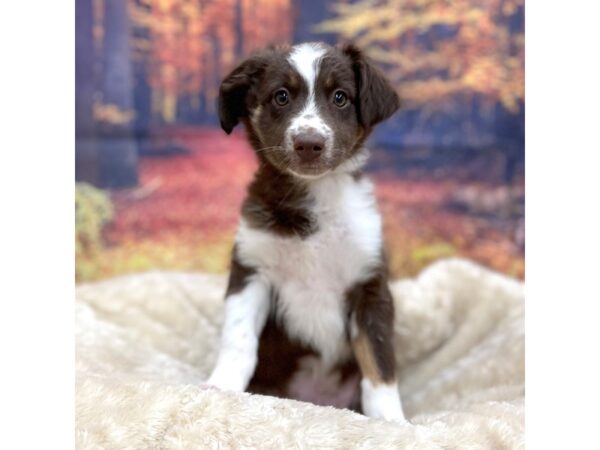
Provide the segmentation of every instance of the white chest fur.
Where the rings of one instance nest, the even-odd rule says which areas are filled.
[[[381,259],[381,219],[376,207],[371,183],[364,178],[356,182],[349,174],[332,174],[321,179],[311,181],[310,192],[314,199],[313,213],[318,223],[318,230],[307,238],[278,236],[270,232],[251,228],[242,220],[236,240],[239,258],[242,263],[256,268],[278,292],[277,314],[290,335],[320,351],[324,363],[328,365],[336,362],[349,352],[345,337],[345,322],[346,312],[345,293],[349,287],[367,277]]]

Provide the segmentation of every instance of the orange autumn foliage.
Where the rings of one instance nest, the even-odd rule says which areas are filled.
[[[203,100],[209,108],[213,107],[220,79],[231,68],[238,58],[258,48],[277,42],[289,42],[292,31],[290,20],[280,20],[291,15],[291,2],[287,0],[222,0],[218,1],[202,0],[131,0],[130,5],[130,15],[133,26],[146,31],[148,37],[133,38],[136,60],[145,64],[147,81],[152,90],[152,108],[166,123],[175,121],[177,104],[181,97],[190,97],[196,106]]]
[[[389,67],[388,74],[401,91],[402,98],[410,105],[417,106],[442,100],[459,92],[482,94],[491,101],[499,101],[510,111],[516,111],[524,98],[524,30],[520,27],[513,27],[514,18],[518,16],[525,0],[492,0],[484,2],[477,0],[360,0],[351,4],[343,1],[332,4],[334,17],[318,25],[317,31],[335,33],[344,40],[351,40],[364,49],[373,59]]]
[[[79,258],[77,264],[86,266],[86,274],[80,281],[102,278],[125,273],[158,268],[199,271],[224,272],[228,269],[229,255],[238,221],[240,206],[257,164],[255,158],[242,133],[226,136],[219,130],[178,128],[156,132],[161,136],[167,136],[189,149],[191,153],[165,157],[145,157],[140,160],[140,187],[111,193],[116,216],[104,231],[105,246],[86,260]],[[503,221],[499,227],[497,220],[449,209],[448,204],[465,184],[450,173],[437,178],[409,172],[399,176],[376,171],[372,176],[375,182],[378,201],[384,220],[384,232],[393,277],[412,276],[428,264],[440,258],[452,256],[465,256],[507,274],[524,277],[524,255],[515,238],[514,220]],[[493,192],[497,187],[480,182],[468,184],[480,196]],[[519,190],[522,182],[517,182],[514,187]]]

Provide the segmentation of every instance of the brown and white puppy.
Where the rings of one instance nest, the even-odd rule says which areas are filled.
[[[252,56],[232,71],[222,82],[219,97],[219,111],[222,127],[228,134],[241,120],[260,163],[242,208],[242,216],[233,251],[220,354],[208,383],[224,389],[276,395],[341,407],[361,408],[365,415],[393,420],[404,420],[397,384],[393,345],[394,312],[383,254],[382,227],[370,182],[360,172],[368,155],[363,143],[375,125],[393,114],[399,107],[399,97],[381,73],[352,45],[339,49],[315,42],[287,48],[272,48]]]

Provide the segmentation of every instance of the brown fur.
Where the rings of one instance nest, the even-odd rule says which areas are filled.
[[[289,174],[277,172],[270,164],[262,164],[248,190],[248,194],[242,206],[242,215],[251,227],[270,231],[276,234],[284,236],[299,236],[303,238],[317,231],[317,223],[310,210],[310,204],[305,185]]]
[[[296,157],[282,148],[283,138],[292,118],[298,114],[305,103],[309,90],[305,82],[287,60],[290,48],[270,48],[252,56],[238,66],[224,79],[219,91],[219,113],[223,129],[228,133],[242,120],[246,129],[249,141],[259,156],[262,163],[271,165],[280,172],[285,172],[289,167],[299,173],[308,171]],[[347,46],[342,48],[328,48],[321,61],[315,87],[315,100],[319,109],[319,113],[326,123],[335,128],[333,147],[335,151],[326,162],[322,160],[314,170],[319,173],[326,169],[333,169],[353,156],[361,147],[375,125],[393,114],[400,105],[399,96],[385,78],[355,46]],[[283,106],[274,102],[274,93],[283,87],[289,92],[290,102]],[[342,107],[335,106],[332,99],[337,90],[342,90],[348,97],[348,103]],[[256,121],[250,120],[251,113],[260,107],[260,113]]]
[[[372,381],[392,382],[395,378],[395,361],[393,343],[393,332],[394,310],[392,297],[388,285],[387,269],[383,266],[368,280],[352,287],[347,294],[347,300],[350,306],[351,316],[355,321],[358,329],[358,335],[353,343],[353,348],[360,365],[365,371],[365,376],[372,375]]]
[[[256,273],[255,269],[244,265],[240,262],[237,256],[237,249],[235,245],[232,251],[232,253],[230,268],[230,272],[226,294],[226,298],[241,291],[246,286],[248,277]]]
[[[317,353],[296,341],[292,341],[274,319],[270,318],[267,322],[260,338],[257,368],[248,388],[249,392],[273,395],[285,397],[287,393],[287,383],[298,368],[298,360],[305,356],[317,354]]]
[[[266,395],[271,395],[283,398],[294,398],[290,390],[290,383],[293,376],[299,369],[300,360],[304,357],[311,356],[318,356],[317,352],[299,342],[290,339],[274,318],[270,318],[267,322],[260,338],[257,368],[247,390],[252,393]],[[356,361],[352,358],[332,368],[330,373],[338,373],[340,385],[360,373]],[[346,407],[360,412],[359,394],[357,390],[353,399]]]
[[[400,105],[400,98],[381,71],[375,67],[363,53],[356,46],[349,45],[344,48],[344,53],[350,58],[356,79],[357,93],[358,100],[356,104],[359,120],[365,127],[369,128],[386,119],[399,109]]]
[[[358,363],[362,374],[367,378],[373,382],[373,384],[380,384],[382,380],[380,372],[376,362],[373,350],[367,336],[364,332],[359,332],[358,336],[351,341],[353,352]]]
[[[257,53],[236,67],[223,81],[219,94],[219,113],[222,127],[228,134],[241,121],[245,126],[249,140],[257,155],[260,165],[242,207],[242,215],[250,227],[267,231],[282,236],[298,236],[304,239],[319,230],[316,218],[311,211],[312,202],[304,181],[290,174],[287,169],[297,170],[299,166],[292,153],[282,148],[284,136],[292,118],[298,114],[306,101],[308,86],[286,59],[291,49],[279,47]],[[334,129],[334,154],[326,169],[331,170],[355,155],[376,124],[392,115],[400,105],[398,95],[382,75],[359,50],[352,46],[329,48],[322,59],[315,87],[315,99],[320,117]],[[381,267],[368,280],[351,287],[347,292],[348,319],[354,320],[358,329],[358,335],[350,343],[355,355],[333,369],[341,374],[341,381],[355,376],[358,370],[375,384],[391,382],[395,379],[395,362],[393,350],[393,305],[387,282],[385,263],[382,256]],[[291,339],[272,316],[268,321],[260,337],[257,368],[248,388],[251,392],[289,397],[289,382],[298,368],[298,361],[305,356],[318,356],[315,351]],[[240,264],[234,247],[227,296],[239,292],[256,269]],[[274,102],[274,93],[283,88],[289,92],[290,102],[284,105]],[[340,107],[331,101],[339,89],[347,95],[348,102]],[[363,175],[357,171],[351,174],[356,183]],[[277,307],[277,293],[273,292],[273,304]],[[258,109],[260,114],[250,117]]]

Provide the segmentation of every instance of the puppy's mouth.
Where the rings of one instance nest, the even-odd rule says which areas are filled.
[[[312,161],[308,162],[304,161],[297,161],[289,165],[288,171],[294,175],[301,177],[316,177],[324,174],[328,172],[332,168],[325,161],[320,160],[316,161]]]
[[[301,178],[311,178],[318,177],[326,173],[335,168],[335,164],[329,156],[327,150],[323,149],[322,154],[312,155],[303,155],[296,150],[277,145],[277,149],[273,151],[265,152],[264,155],[276,168],[282,172],[286,172]]]

